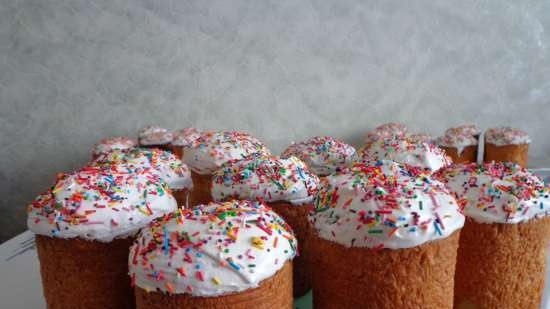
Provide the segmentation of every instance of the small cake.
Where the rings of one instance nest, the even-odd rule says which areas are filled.
[[[407,136],[408,129],[407,129],[406,125],[399,123],[389,122],[391,123],[386,123],[379,126],[372,131],[367,134],[366,139],[367,144],[381,139],[402,138]]]
[[[271,154],[264,144],[257,139],[245,133],[225,131],[206,131],[201,133],[200,137],[192,140],[190,144],[184,146],[183,151],[183,161],[191,167],[194,188],[190,195],[190,205],[206,204],[212,200],[210,189],[212,174],[225,163],[232,160],[238,160],[254,154]]]
[[[309,171],[306,165],[294,156],[284,159],[272,156],[252,156],[246,159],[228,162],[212,175],[212,196],[215,201],[222,201],[232,199],[258,199],[265,202],[279,214],[292,226],[300,244],[299,255],[293,262],[294,297],[299,297],[305,294],[311,288],[310,275],[307,259],[308,253],[306,247],[308,233],[309,229],[307,219],[307,215],[312,206],[311,202],[319,184],[319,180],[317,176]]]
[[[313,254],[313,308],[389,308],[452,309],[455,265],[460,230],[465,222],[455,199],[442,183],[432,178],[426,170],[410,167],[391,161],[380,161],[371,166],[361,164],[327,177],[321,181],[320,190],[314,201],[314,210],[310,215],[310,221],[313,227],[310,246]]]
[[[282,153],[281,157],[286,158],[293,156],[295,156],[302,160],[309,168],[312,172],[319,176],[326,176],[343,168],[350,166],[356,158],[356,151],[354,147],[334,138],[326,136],[320,136],[298,143],[293,143]]]
[[[498,162],[513,162],[518,164],[523,167],[527,167],[528,161],[528,151],[531,140],[527,133],[520,130],[509,127],[503,127],[499,128],[490,128],[485,133],[485,139],[484,162],[489,162],[493,161]]]
[[[145,148],[156,148],[168,151],[172,150],[170,145],[171,145],[173,137],[171,132],[164,128],[153,125],[149,125],[141,128],[138,133],[139,146]]]
[[[539,309],[545,280],[547,247],[550,234],[550,220],[548,216],[550,209],[550,191],[538,177],[517,165],[509,163],[487,163],[483,165],[472,164],[451,167],[441,171],[437,174],[457,196],[466,216],[466,223],[461,233],[456,274],[455,301],[455,308],[460,309],[480,308],[487,309],[508,308]]]
[[[293,309],[292,286],[292,259],[295,255],[296,241],[289,226],[275,213],[260,202],[248,201],[232,201],[218,204],[201,205],[192,210],[180,210],[157,220],[141,232],[131,251],[129,258],[130,274],[135,285],[137,309],[179,309],[183,308],[236,309],[260,308],[267,309]]]
[[[452,163],[451,159],[447,157],[442,149],[433,144],[415,141],[408,138],[389,138],[387,139],[379,139],[365,146],[358,151],[360,157],[360,161],[365,162],[376,162],[380,160],[390,160],[429,170],[433,172]]]
[[[43,288],[47,306],[51,309],[96,308],[135,308],[133,294],[128,276],[127,261],[130,247],[137,232],[155,218],[177,209],[176,200],[170,195],[165,183],[155,174],[148,170],[133,172],[114,168],[106,169],[87,167],[77,172],[60,175],[54,187],[35,199],[28,208],[28,228],[36,234],[36,244],[40,265]]]
[[[180,130],[179,130],[172,133],[171,151],[180,159],[183,159],[183,151],[184,147],[191,144],[195,138],[200,137],[200,131],[195,128],[185,128]]]
[[[122,137],[114,137],[103,139],[98,143],[94,145],[93,152],[93,159],[97,158],[101,155],[106,154],[112,151],[127,151],[132,149],[137,146],[136,142],[132,139],[128,137]]]
[[[446,154],[452,158],[453,162],[458,164],[463,163],[477,163],[478,147],[480,131],[475,125],[464,125],[462,126],[450,128],[445,131],[445,134],[437,139],[437,144],[444,150]]]
[[[167,183],[171,193],[176,199],[179,206],[184,207],[188,206],[188,197],[189,191],[193,188],[193,184],[189,168],[180,160],[175,157],[172,153],[155,148],[151,149],[143,148],[136,148],[126,152],[115,151],[101,156],[89,164],[92,166],[109,167],[107,166],[122,166],[130,171],[137,171],[145,169],[150,169],[157,174]]]

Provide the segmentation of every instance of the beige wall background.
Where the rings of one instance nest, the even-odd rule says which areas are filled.
[[[155,123],[174,129],[189,126],[203,128],[245,130],[263,139],[275,151],[280,151],[291,141],[327,133],[358,144],[364,132],[385,121],[405,121],[413,131],[423,131],[436,135],[450,126],[470,121],[481,126],[510,125],[525,129],[533,136],[532,157],[541,158],[550,156],[547,122],[550,112],[550,1],[527,0],[445,1],[340,0],[328,1],[279,0],[274,1],[90,0],[58,1],[28,0],[3,0],[0,4],[0,242],[25,229],[25,205],[52,183],[56,172],[75,170],[89,159],[91,145],[102,137],[113,135],[133,135],[140,126]]]

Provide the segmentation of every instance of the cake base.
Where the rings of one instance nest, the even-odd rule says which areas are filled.
[[[327,240],[322,239],[312,233],[310,239],[310,245],[315,253],[312,257],[313,263],[313,304],[315,309],[338,309],[342,308],[351,309],[453,309],[453,302],[454,276],[458,243],[460,231],[456,231],[447,238],[429,242],[413,248],[395,250],[387,249],[378,250],[374,249],[353,247],[349,248]]]
[[[308,244],[307,246],[309,235],[309,225],[307,217],[310,207],[309,205],[293,205],[287,202],[272,202],[267,204],[286,221],[291,226],[298,241],[299,256],[296,256],[293,260],[293,294],[295,298],[305,295],[311,288],[311,272],[309,268],[310,263],[308,259],[309,251]]]
[[[528,156],[529,144],[507,145],[499,146],[489,143],[485,143],[484,158],[484,162],[512,162],[516,163],[521,166],[526,168],[528,163]]]
[[[201,175],[191,170],[191,174],[193,182],[193,188],[189,194],[189,206],[191,207],[202,204],[207,204],[212,201],[211,190],[211,183],[212,175],[210,174]]]
[[[478,145],[468,146],[464,147],[463,151],[459,155],[458,149],[454,147],[450,147],[440,146],[440,148],[444,150],[446,154],[454,161],[452,162],[457,164],[470,163],[476,163],[478,154]]]
[[[168,151],[171,152],[172,150],[172,148],[170,144],[156,145],[141,145],[140,143],[139,147],[141,148],[152,149],[154,148],[159,149],[164,151]]]
[[[133,242],[133,238],[123,239],[117,239],[109,243],[104,243],[75,238],[71,239],[62,239],[36,235],[36,246],[40,262],[40,268],[45,299],[48,309],[103,309],[107,308],[128,309],[135,308],[134,297],[128,272],[128,262],[129,248]]]
[[[176,199],[178,207],[183,208],[188,208],[189,206],[189,192],[187,189],[183,189],[179,190],[172,189],[171,192],[175,199]]]
[[[455,284],[455,302],[456,308],[463,309],[539,309],[543,290],[546,270],[546,256],[548,241],[550,233],[550,218],[534,219],[525,223],[515,224],[488,224],[478,223],[468,218],[462,230],[458,254]]]
[[[178,294],[172,295],[160,292],[148,292],[138,287],[135,288],[136,301],[137,309],[240,309],[293,309],[292,286],[292,262],[288,261],[275,275],[261,282],[258,288],[246,290],[241,292],[214,297],[199,297],[186,294]]]
[[[170,150],[178,159],[183,160],[183,151],[184,147],[183,146],[171,145],[170,146]]]

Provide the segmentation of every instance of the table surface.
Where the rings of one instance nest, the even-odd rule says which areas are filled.
[[[39,265],[34,244],[34,236],[32,232],[27,231],[0,245],[0,307],[3,309],[24,309],[33,308],[37,309],[46,308],[43,296],[39,269]],[[311,301],[311,292],[307,295],[295,301],[295,309],[308,309],[312,308]],[[541,309],[550,309],[550,285],[547,283],[544,293]],[[538,169],[534,171],[547,179],[550,182],[550,169]],[[550,267],[547,271],[547,282],[550,282]]]

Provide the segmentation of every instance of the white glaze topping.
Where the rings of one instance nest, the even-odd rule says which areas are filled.
[[[36,234],[61,238],[71,238],[75,237],[103,242],[109,242],[116,238],[124,238],[135,235],[142,228],[155,218],[177,209],[176,201],[169,192],[166,185],[157,175],[146,169],[136,172],[130,172],[114,168],[106,169],[87,167],[79,171],[69,174],[61,174],[54,187],[36,198],[28,208],[28,228]]]
[[[381,160],[391,160],[417,167],[428,169],[433,172],[447,165],[451,164],[451,159],[446,156],[444,151],[435,145],[421,142],[416,142],[407,138],[391,138],[389,139],[379,139],[365,146],[359,150],[359,154],[363,162],[375,162]]]
[[[405,124],[391,122],[390,123],[386,123],[379,126],[372,131],[367,134],[366,138],[366,142],[369,143],[380,139],[395,138],[401,138],[406,136],[408,130]]]
[[[110,153],[100,156],[89,165],[94,166],[103,166],[101,167],[116,165],[123,166],[129,170],[153,169],[168,185],[171,190],[191,189],[193,185],[190,170],[185,164],[170,152],[156,149],[135,148],[128,152],[114,151]]]
[[[444,136],[439,137],[437,141],[438,145],[445,147],[451,147],[456,148],[459,155],[461,155],[465,147],[478,145],[480,130],[474,125],[462,125],[464,126],[455,127],[447,129]]]
[[[179,146],[184,146],[191,145],[194,140],[201,136],[201,134],[199,130],[191,127],[192,128],[186,128],[176,131],[172,133],[173,137],[172,141],[172,145]]]
[[[512,145],[527,144],[531,143],[531,140],[527,133],[518,129],[513,128],[509,127],[503,127],[499,128],[491,128],[486,130],[485,135],[485,142],[499,146],[508,145]]]
[[[219,168],[224,163],[232,160],[241,159],[254,154],[261,154],[270,155],[271,153],[261,141],[245,133],[224,131],[211,131],[207,132],[201,132],[201,136],[193,140],[191,144],[184,147],[183,161],[188,164],[193,171],[202,175],[211,174]]]
[[[122,137],[114,137],[103,139],[93,147],[93,154],[96,156],[116,150],[126,151],[135,148],[137,144],[132,138],[126,137],[120,136]]]
[[[172,139],[172,133],[166,129],[155,125],[147,126],[141,128],[138,132],[139,140],[139,144],[143,146],[160,145],[165,145],[171,143]]]
[[[465,219],[460,210],[455,199],[440,181],[433,180],[427,171],[390,161],[380,161],[370,165],[358,164],[350,169],[322,178],[320,189],[314,201],[314,211],[308,216],[318,237],[349,247],[387,248],[394,249],[411,248],[427,242],[447,237],[463,226]]]
[[[261,199],[267,202],[281,201],[285,201],[295,205],[300,205],[311,202],[319,184],[319,178],[308,170],[307,166],[297,158],[293,156],[285,159],[272,156],[251,156],[243,160],[227,162],[217,171],[213,175],[211,189],[213,199],[218,201],[227,200],[228,198],[247,199]]]
[[[286,158],[292,156],[296,156],[306,163],[306,164],[312,172],[320,176],[326,176],[342,168],[350,166],[356,158],[356,152],[355,148],[341,141],[328,136],[318,136],[302,142],[297,143],[293,143],[282,153],[281,157]]]
[[[131,249],[129,258],[130,274],[138,287],[150,291],[161,291],[173,294],[186,294],[211,297],[238,292],[257,287],[264,280],[271,277],[284,266],[285,262],[295,256],[297,242],[289,226],[274,212],[260,202],[248,201],[232,201],[219,204],[202,205],[191,210],[181,210],[156,221],[142,231]]]
[[[527,170],[513,163],[486,163],[481,165],[471,164],[454,166],[443,169],[435,175],[447,184],[450,190],[456,194],[460,204],[464,207],[464,213],[469,217],[480,223],[506,223],[513,224],[527,221],[533,218],[547,215],[550,210],[550,192],[541,179]]]

